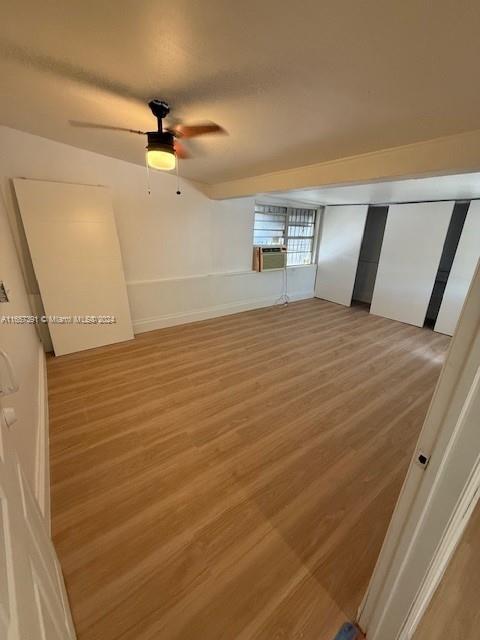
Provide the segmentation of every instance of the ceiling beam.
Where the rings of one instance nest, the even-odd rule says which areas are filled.
[[[378,181],[453,174],[480,171],[480,129],[469,132],[357,155],[301,167],[209,185],[203,185],[202,189],[211,199],[225,199],[286,190],[310,188],[338,185],[348,185]]]

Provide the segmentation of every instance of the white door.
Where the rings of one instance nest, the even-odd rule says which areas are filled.
[[[391,205],[389,209],[372,301],[370,313],[418,326],[423,326],[428,306],[435,281],[447,231],[455,202],[424,203]]]
[[[480,478],[480,270],[477,270],[441,373],[403,486],[382,547],[365,599],[361,606],[359,621],[369,640],[409,640],[444,570],[449,558],[476,503]],[[419,453],[430,454],[429,466],[418,464]],[[454,640],[449,635],[431,640]]]
[[[46,316],[57,316],[57,322],[49,322],[49,327],[55,353],[60,355],[131,339],[133,333],[121,256],[110,195],[107,188],[102,187],[21,179],[15,179],[14,185],[36,276],[38,281]]]
[[[41,513],[27,481],[24,476],[7,427],[4,418],[3,410],[8,403],[8,397],[0,400],[0,639],[5,640],[69,640],[75,637],[62,575],[53,545],[47,533]]]
[[[368,205],[354,205],[350,206],[330,206],[326,207],[323,214],[315,290],[315,296],[333,302],[349,306],[351,302],[360,251],[368,209]]]
[[[435,331],[449,335],[453,335],[471,282],[480,256],[480,201],[471,201],[465,222],[449,276],[435,326]]]

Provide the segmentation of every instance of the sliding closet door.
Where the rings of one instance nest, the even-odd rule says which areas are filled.
[[[462,307],[475,271],[480,255],[480,201],[472,201],[470,205],[447,283],[434,330],[449,335],[453,335],[459,318]]]
[[[338,206],[326,207],[323,214],[315,292],[314,296],[350,307],[357,268],[359,255],[365,224],[368,209],[368,205],[354,205],[352,206]]]
[[[449,223],[455,202],[426,203],[393,205],[389,209],[371,308],[371,313],[418,326],[423,326],[437,271]]]
[[[131,339],[133,334],[120,250],[109,190],[104,187],[21,179],[15,179],[14,184],[28,244],[46,315],[50,317],[49,327],[55,354],[61,355]]]

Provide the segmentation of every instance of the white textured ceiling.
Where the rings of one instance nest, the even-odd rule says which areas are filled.
[[[142,164],[144,156],[142,139],[128,134],[71,128],[68,120],[83,120],[149,130],[155,124],[144,103],[154,96],[170,101],[174,114],[190,121],[210,119],[221,123],[231,136],[198,140],[192,146],[197,158],[181,164],[181,174],[210,183],[268,172],[480,128],[480,85],[477,81],[480,43],[478,36],[480,3],[466,0],[438,0],[434,2],[369,0],[303,0],[299,3],[283,0],[168,0],[80,0],[13,0],[2,3],[0,26],[0,123],[94,151]]]
[[[399,202],[410,202],[434,200],[456,200],[480,198],[480,173],[467,173],[454,175],[380,182],[364,184],[327,187],[260,194],[257,197],[259,201],[281,201],[285,200],[294,202],[318,205],[327,204],[385,204]]]

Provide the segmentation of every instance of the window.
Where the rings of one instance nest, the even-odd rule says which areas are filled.
[[[254,245],[285,245],[287,249],[287,266],[310,264],[312,263],[315,232],[316,210],[256,204],[255,209],[254,236]]]

